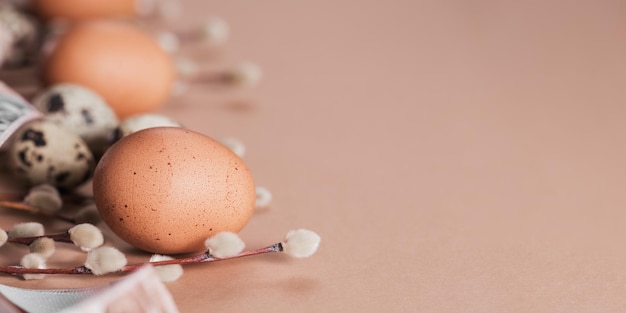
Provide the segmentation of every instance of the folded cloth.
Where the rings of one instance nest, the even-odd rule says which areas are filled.
[[[151,265],[147,265],[133,273],[119,280],[109,284],[86,288],[61,289],[53,290],[33,290],[0,285],[0,293],[14,304],[27,312],[38,313],[111,313],[132,312],[177,313],[179,312],[170,293],[156,275]]]

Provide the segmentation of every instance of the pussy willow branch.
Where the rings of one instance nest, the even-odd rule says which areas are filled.
[[[93,197],[77,193],[61,193],[61,198],[64,202],[81,205],[87,202],[93,200]],[[5,193],[0,195],[0,201],[18,201],[22,200],[25,196],[24,194],[14,193]]]
[[[223,258],[218,258],[211,256],[208,252],[198,255],[184,258],[160,261],[156,262],[150,262],[138,264],[128,265],[124,267],[119,271],[124,272],[135,270],[146,264],[151,264],[154,266],[158,266],[180,264],[178,265],[201,263],[215,262],[218,261],[227,260],[268,253],[275,252],[280,252],[283,250],[282,243],[276,243],[276,244],[262,248],[254,250],[248,251],[243,252],[234,256]]]
[[[234,256],[223,258],[217,258],[212,256],[207,252],[199,255],[176,259],[153,262],[148,262],[124,266],[119,270],[107,274],[115,274],[131,272],[138,269],[146,264],[150,264],[154,266],[161,266],[178,264],[179,265],[214,262],[239,258],[268,253],[283,251],[282,243],[277,243],[270,246],[254,250],[243,252]],[[0,267],[0,273],[13,274],[11,275],[34,274],[93,274],[91,270],[83,266],[68,268],[33,269],[20,266],[10,266]]]
[[[55,215],[51,213],[29,205],[22,202],[14,201],[10,201],[0,200],[0,207],[3,207],[13,209],[35,213],[44,215],[49,216],[53,216]]]
[[[6,241],[8,242],[15,243],[19,244],[28,245],[32,244],[35,240],[42,238],[49,238],[57,242],[74,243],[71,239],[69,234],[66,232],[64,233],[56,234],[39,236],[27,237],[23,237],[11,238]]]
[[[0,207],[6,208],[38,214],[45,216],[50,217],[56,218],[70,223],[75,223],[75,220],[71,218],[65,216],[39,209],[39,208],[28,205],[22,202],[0,200]]]

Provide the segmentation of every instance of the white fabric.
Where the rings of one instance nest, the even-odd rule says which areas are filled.
[[[156,275],[153,266],[147,265],[118,281],[108,284],[87,288],[62,289],[54,290],[33,290],[0,285],[0,293],[10,301],[25,311],[35,313],[83,313],[128,312],[175,313],[179,312],[170,293]]]
[[[101,286],[93,288],[66,289],[52,290],[35,290],[12,287],[0,284],[0,293],[17,306],[28,312],[37,313],[46,313],[57,312],[70,307],[87,298],[107,286]]]

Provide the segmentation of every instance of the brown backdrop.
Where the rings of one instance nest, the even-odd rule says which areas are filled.
[[[626,310],[626,250],[623,245],[626,174],[626,122],[626,8],[621,1],[382,1],[186,1],[187,15],[176,27],[191,26],[207,15],[222,16],[231,26],[232,38],[221,51],[189,51],[218,64],[250,59],[263,67],[265,76],[260,87],[249,90],[216,90],[195,84],[185,96],[173,100],[162,110],[191,128],[216,137],[235,136],[247,144],[246,160],[259,184],[271,189],[275,198],[270,209],[256,214],[241,234],[251,249],[280,239],[290,228],[312,228],[323,237],[318,255],[299,261],[275,255],[187,268],[184,277],[168,286],[183,312],[227,311],[232,312],[614,312]],[[3,276],[0,283],[33,288],[62,287],[99,284],[111,278],[51,277],[34,283]],[[15,260],[24,252],[10,246],[0,249],[2,265]],[[0,227],[8,227],[24,215],[2,216]],[[66,255],[82,256],[70,248]],[[134,252],[136,261],[146,257]],[[58,256],[58,264],[69,261]]]

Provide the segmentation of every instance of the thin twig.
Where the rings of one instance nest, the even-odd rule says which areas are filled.
[[[13,209],[35,213],[44,215],[49,216],[55,216],[49,212],[47,212],[38,208],[28,205],[22,202],[12,201],[8,201],[0,200],[0,207],[3,207]]]
[[[29,237],[23,237],[11,238],[7,240],[7,242],[16,243],[18,244],[29,245],[31,244],[38,239],[43,238],[49,238],[57,242],[73,243],[68,232],[63,233],[50,235],[37,236]]]
[[[20,211],[24,211],[49,217],[51,217],[71,223],[76,223],[74,219],[61,215],[44,210],[34,207],[22,202],[0,200],[0,207],[12,209]]]
[[[64,203],[70,203],[79,205],[88,202],[93,201],[93,197],[85,195],[78,193],[64,193],[60,195]],[[5,193],[0,195],[0,202],[5,201],[18,201],[24,198],[25,195],[20,193]]]
[[[80,266],[71,268],[57,268],[43,269],[29,268],[25,268],[21,266],[8,266],[4,267],[0,267],[0,272],[9,274],[13,275],[32,274],[92,274],[92,271],[84,266]]]
[[[254,250],[243,252],[234,256],[223,258],[216,258],[212,256],[207,252],[199,255],[176,259],[154,262],[150,262],[128,265],[123,267],[117,271],[110,273],[111,274],[125,273],[134,271],[147,264],[150,264],[154,266],[161,266],[177,264],[179,265],[199,263],[207,263],[233,259],[268,253],[283,251],[282,243],[277,243],[270,246]],[[80,266],[71,268],[55,268],[45,269],[25,268],[21,266],[6,266],[4,267],[0,267],[0,273],[13,274],[11,275],[34,274],[93,274],[92,271],[84,266]]]

